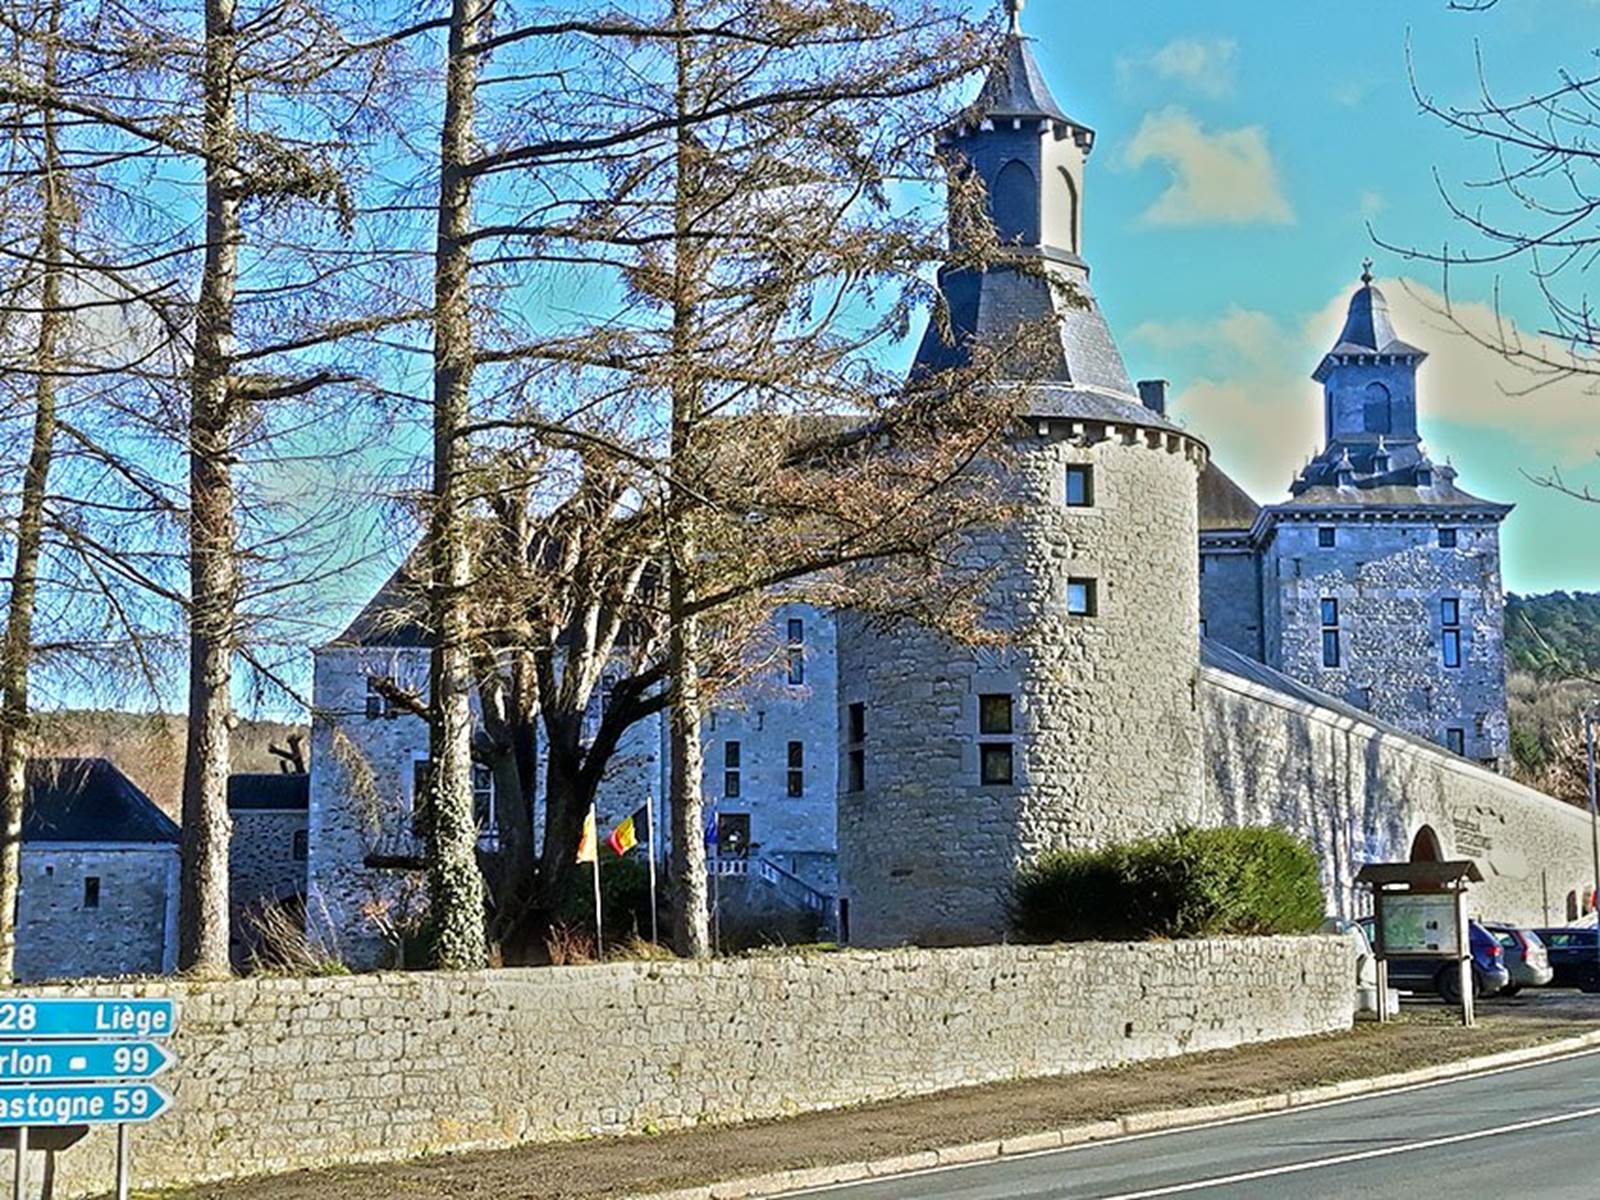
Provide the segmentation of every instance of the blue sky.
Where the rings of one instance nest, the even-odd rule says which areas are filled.
[[[1407,38],[1422,90],[1442,102],[1473,102],[1480,48],[1486,77],[1504,98],[1520,98],[1554,83],[1560,68],[1595,71],[1600,9],[1594,0],[1505,0],[1489,14],[1451,13],[1445,0],[1351,0],[1337,7],[1277,0],[1144,0],[1134,7],[1031,0],[1023,19],[1045,73],[1066,111],[1098,130],[1085,197],[1085,248],[1097,292],[1135,377],[1169,377],[1178,415],[1210,441],[1218,461],[1262,500],[1277,499],[1318,438],[1317,389],[1308,376],[1335,337],[1363,258],[1371,255],[1403,336],[1433,353],[1423,370],[1423,422],[1435,459],[1453,459],[1469,492],[1519,505],[1505,529],[1505,585],[1517,591],[1600,587],[1600,508],[1555,495],[1528,480],[1558,465],[1571,482],[1600,486],[1600,395],[1576,380],[1518,398],[1529,381],[1459,332],[1443,314],[1438,269],[1375,248],[1368,224],[1387,242],[1435,248],[1468,240],[1446,211],[1434,175],[1451,185],[1480,177],[1493,166],[1486,144],[1470,143],[1419,111],[1407,77]],[[1483,269],[1452,275],[1450,293],[1459,319],[1478,329],[1493,323],[1497,275]],[[1547,317],[1518,264],[1498,276],[1501,313],[1525,331],[1538,331]]]

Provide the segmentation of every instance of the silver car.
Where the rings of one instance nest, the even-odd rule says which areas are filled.
[[[1505,965],[1510,977],[1510,983],[1502,990],[1501,995],[1513,996],[1525,987],[1543,987],[1549,985],[1554,977],[1547,950],[1537,933],[1532,930],[1499,923],[1484,923],[1484,927],[1494,936],[1503,948]]]

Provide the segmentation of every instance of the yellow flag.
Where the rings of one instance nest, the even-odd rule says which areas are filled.
[[[597,862],[597,843],[595,813],[592,806],[585,819],[581,838],[576,860],[577,864]]]

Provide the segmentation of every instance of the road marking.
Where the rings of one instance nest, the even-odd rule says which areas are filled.
[[[964,1163],[947,1164],[891,1175],[877,1176],[845,1183],[825,1184],[784,1192],[779,1199],[824,1194],[848,1192],[885,1183],[914,1178],[983,1169],[1004,1162],[1015,1162],[1038,1158],[1069,1155],[1142,1141],[1254,1122],[1263,1122],[1324,1109],[1362,1103],[1402,1094],[1477,1081],[1496,1076],[1555,1066],[1600,1055],[1600,1048],[1589,1048],[1561,1055],[1430,1080],[1394,1086],[1369,1093],[1361,1093],[1300,1105],[1254,1113],[1087,1141],[1065,1147],[1040,1150]]]
[[[1280,1176],[1303,1173],[1335,1166],[1390,1157],[1457,1144],[1477,1139],[1526,1131],[1600,1116],[1600,1106],[1569,1113],[1528,1120],[1504,1126],[1433,1138],[1408,1144],[1356,1152],[1246,1172],[1104,1197],[1103,1200],[1146,1200],[1206,1190]]]

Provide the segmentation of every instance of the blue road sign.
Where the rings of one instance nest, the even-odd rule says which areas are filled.
[[[145,1039],[170,1037],[176,1029],[178,1012],[172,999],[81,999],[0,997],[0,1041],[64,1037]]]
[[[166,1111],[172,1104],[171,1096],[153,1085],[141,1083],[115,1083],[111,1084],[85,1084],[0,1086],[0,1127],[73,1125],[78,1124],[137,1124],[151,1121]]]
[[[0,1042],[0,1084],[135,1080],[149,1079],[161,1073],[176,1062],[176,1057],[161,1044],[145,1041],[98,1041],[82,1042],[43,1040],[36,1042]]]

